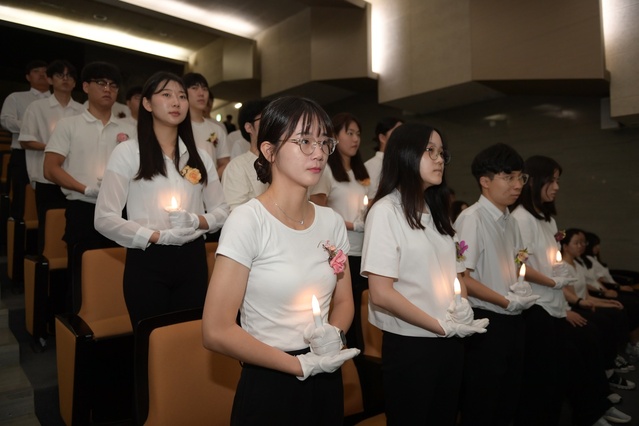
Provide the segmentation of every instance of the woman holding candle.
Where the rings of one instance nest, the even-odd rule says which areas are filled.
[[[523,313],[526,325],[524,384],[514,425],[557,424],[560,418],[562,402],[567,392],[572,404],[573,421],[577,424],[606,424],[605,416],[614,409],[607,398],[608,386],[603,370],[604,363],[593,327],[588,325],[588,321],[576,312],[569,310],[562,288],[575,282],[574,278],[561,277],[565,272],[566,264],[557,257],[558,243],[564,236],[558,229],[553,217],[556,213],[555,201],[559,188],[559,179],[563,169],[555,160],[544,156],[533,156],[525,161],[524,167],[529,179],[515,205],[512,215],[516,220],[529,255],[527,262],[538,273],[533,277],[526,277],[531,284],[533,293],[540,296],[535,305]]]
[[[362,274],[368,277],[370,294],[369,319],[372,324],[383,330],[382,367],[388,425],[422,424],[455,425],[464,358],[462,339],[441,337],[465,336],[475,333],[485,333],[488,320],[474,320],[472,311],[465,297],[454,302],[454,279],[459,279],[461,296],[466,294],[462,276],[463,241],[456,247],[453,228],[448,215],[448,193],[443,170],[451,158],[440,132],[423,124],[405,124],[394,130],[385,153],[378,192],[367,216],[362,261]]]
[[[141,319],[172,311],[202,306],[205,298],[208,275],[203,233],[220,229],[229,213],[213,162],[205,153],[196,148],[190,124],[187,94],[183,82],[178,76],[163,71],[150,76],[143,89],[138,120],[138,140],[130,140],[120,143],[113,152],[108,163],[96,205],[95,226],[100,233],[128,248],[124,276],[124,292],[128,310],[134,330]],[[121,213],[126,204],[127,219],[123,219]],[[172,198],[177,205],[172,207]]]
[[[318,205],[330,207],[342,216],[346,226],[350,248],[348,258],[352,279],[352,287],[355,310],[355,317],[354,326],[347,336],[349,345],[363,349],[363,342],[360,319],[361,293],[368,287],[366,279],[360,275],[360,270],[364,225],[364,216],[367,206],[368,198],[372,198],[370,180],[369,175],[360,155],[359,148],[361,140],[361,126],[358,120],[350,113],[340,113],[331,118],[338,142],[336,155],[330,156],[328,160],[328,165],[319,181],[311,190],[311,201]]]
[[[343,219],[331,209],[308,202],[308,188],[316,184],[336,143],[332,137],[332,126],[325,112],[314,101],[295,97],[284,97],[269,104],[262,113],[258,138],[259,156],[255,163],[258,179],[271,185],[263,194],[234,209],[224,227],[218,248],[215,268],[210,283],[203,316],[204,346],[243,361],[243,369],[234,402],[231,425],[287,424],[304,425],[342,424],[343,416],[343,389],[339,369],[342,363],[358,354],[357,349],[342,349],[341,330],[349,329],[353,316],[353,304],[350,283],[350,274],[345,254],[350,249]],[[312,310],[313,295],[320,301]],[[239,308],[241,326],[235,322]]]

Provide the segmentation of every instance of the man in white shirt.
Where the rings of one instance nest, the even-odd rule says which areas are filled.
[[[268,184],[263,183],[258,180],[254,164],[258,157],[257,140],[262,111],[271,102],[268,100],[256,100],[245,103],[240,109],[238,119],[243,138],[250,139],[250,149],[245,153],[231,160],[223,172],[222,184],[226,201],[231,210],[240,205],[260,195],[268,188]]]
[[[21,92],[15,92],[9,95],[4,101],[0,115],[0,123],[4,128],[12,133],[11,152],[8,168],[12,191],[11,216],[15,219],[22,219],[24,214],[25,188],[29,181],[26,165],[25,153],[18,139],[22,123],[22,118],[29,104],[35,100],[47,98],[50,94],[46,71],[47,64],[43,61],[31,61],[26,67],[25,77],[30,85],[30,90]]]
[[[510,425],[514,418],[523,377],[525,340],[525,323],[521,313],[533,305],[538,296],[533,296],[529,284],[525,282],[518,283],[518,275],[521,262],[518,254],[525,249],[516,221],[507,208],[516,201],[528,177],[523,171],[524,161],[514,149],[504,144],[497,144],[483,150],[475,158],[471,167],[481,191],[479,201],[461,213],[454,224],[460,243],[468,246],[463,262],[466,269],[464,276],[470,302],[476,318],[488,318],[490,322],[488,334],[469,337],[467,342],[461,410],[463,425]]]
[[[71,95],[76,83],[77,75],[75,67],[66,60],[55,60],[47,68],[47,78],[53,89],[53,95],[46,99],[38,100],[30,104],[24,115],[19,140],[21,145],[25,151],[28,175],[30,180],[36,191],[36,207],[38,214],[39,230],[38,249],[41,254],[44,246],[44,231],[46,210],[53,208],[66,208],[66,198],[62,193],[59,186],[45,179],[43,174],[44,150],[60,118],[78,115],[84,111],[84,106],[72,99]]]
[[[114,65],[104,62],[93,62],[84,67],[81,76],[83,90],[88,96],[88,109],[78,116],[64,118],[59,121],[45,149],[44,170],[44,177],[54,183],[60,186],[67,199],[65,239],[68,250],[68,269],[74,278],[77,272],[74,268],[77,261],[74,257],[74,247],[80,243],[95,243],[101,245],[111,245],[115,244],[95,230],[94,225],[95,205],[101,181],[109,157],[116,144],[124,140],[137,137],[135,128],[117,119],[111,111],[118,93],[121,77],[119,71]]]
[[[227,142],[227,133],[224,126],[205,116],[205,112],[207,108],[207,103],[210,98],[210,94],[207,81],[203,75],[196,73],[188,73],[183,76],[183,80],[188,92],[189,106],[189,110],[195,141],[197,147],[206,151],[211,157],[216,165],[219,177],[221,176],[224,169],[230,160],[230,149]]]

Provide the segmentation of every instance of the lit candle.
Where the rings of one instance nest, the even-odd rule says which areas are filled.
[[[322,321],[320,308],[318,300],[314,294],[312,297],[312,308],[314,319],[314,321],[317,328],[322,327],[323,324]]]
[[[518,283],[521,284],[523,283],[525,275],[526,275],[526,266],[527,265],[523,264],[522,265],[519,272],[519,278]]]
[[[561,263],[562,261],[562,256],[560,251],[558,250],[556,253],[556,263]]]
[[[364,208],[366,208],[368,204],[369,200],[368,201],[368,197],[369,196],[365,195],[363,200],[363,204]]]
[[[458,278],[455,278],[454,283],[454,288],[455,300],[456,304],[460,304],[461,302],[461,286],[459,281]]]
[[[165,209],[168,212],[176,211],[179,210],[179,207],[175,196],[174,195],[171,199],[171,204],[170,206],[166,206]]]

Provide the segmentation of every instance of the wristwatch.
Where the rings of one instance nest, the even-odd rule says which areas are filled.
[[[337,328],[337,329],[339,332],[339,336],[341,340],[342,344],[342,348],[348,347],[347,346],[347,340],[345,334],[341,329]]]

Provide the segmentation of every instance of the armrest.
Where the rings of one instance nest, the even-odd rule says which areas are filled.
[[[87,340],[91,340],[94,336],[94,332],[86,322],[80,317],[74,314],[59,314],[55,316],[60,320],[60,323],[66,327],[75,337],[77,339],[82,341]]]

